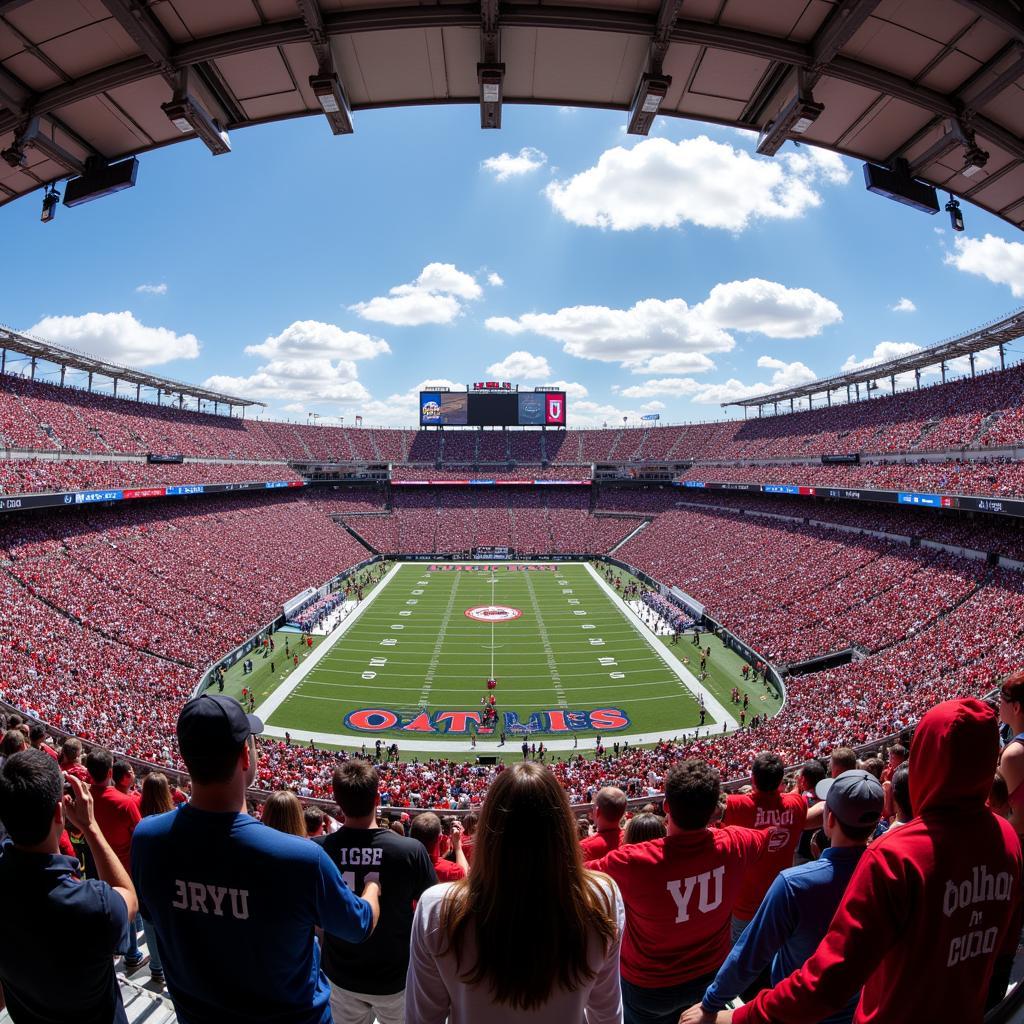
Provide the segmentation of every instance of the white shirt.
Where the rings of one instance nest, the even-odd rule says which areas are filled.
[[[595,975],[579,989],[571,992],[556,987],[547,1002],[539,1009],[526,1011],[494,1003],[487,983],[469,987],[459,976],[473,970],[476,952],[472,931],[467,932],[463,950],[462,970],[457,972],[454,952],[438,953],[447,943],[439,928],[441,904],[452,883],[433,886],[424,892],[416,909],[412,930],[410,963],[407,977],[405,1011],[407,1024],[483,1024],[574,1024],[585,1021],[589,1024],[621,1024],[623,1017],[619,975],[619,954],[624,921],[624,907],[618,888],[611,879],[600,879],[613,893],[617,933],[607,952],[603,954],[596,942],[590,965]]]

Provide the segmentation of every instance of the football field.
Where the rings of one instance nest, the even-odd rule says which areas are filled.
[[[734,706],[719,703],[726,675],[738,684],[740,659],[714,641],[707,689],[697,681],[699,653],[687,639],[674,646],[654,634],[587,563],[418,563],[397,564],[356,610],[258,705],[270,735],[350,747],[397,741],[403,753],[471,750],[496,751],[503,730],[512,749],[526,736],[554,750],[592,749],[596,738],[650,743],[698,727],[700,693],[706,710],[705,732],[735,728]],[[488,721],[483,712],[493,695],[496,714]]]

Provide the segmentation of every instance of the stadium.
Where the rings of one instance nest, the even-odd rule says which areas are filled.
[[[590,423],[580,386],[493,373],[456,384],[445,367],[407,395],[417,421],[326,425],[314,410],[297,423],[261,375],[189,382],[154,372],[160,361],[112,356],[29,330],[0,327],[0,773],[36,746],[61,764],[65,809],[81,787],[104,789],[92,766],[166,778],[177,802],[212,800],[205,748],[189,746],[184,710],[204,694],[260,719],[261,731],[233,777],[255,818],[285,791],[342,837],[365,816],[343,807],[345,778],[373,769],[377,820],[427,844],[431,884],[449,870],[498,864],[498,813],[487,800],[514,777],[557,786],[585,852],[626,910],[601,1009],[584,971],[532,1002],[443,973],[417,978],[417,924],[432,904],[421,884],[370,954],[307,928],[296,956],[313,979],[285,992],[279,977],[203,978],[141,864],[146,847],[128,833],[123,852],[95,814],[124,870],[115,881],[74,806],[57,823],[90,883],[129,891],[126,948],[100,949],[105,972],[117,961],[115,1021],[312,1020],[497,1021],[579,1015],[595,1021],[854,1021],[920,1021],[955,1003],[967,1021],[1024,1021],[1019,813],[1024,764],[957,745],[956,721],[935,741],[928,717],[955,707],[1004,751],[1020,750],[1024,714],[1024,454],[1024,308],[969,324],[951,302],[942,336],[753,389],[730,379],[712,420],[672,423],[655,412]],[[1013,0],[868,0],[572,5],[345,5],[328,0],[239,0],[206,7],[181,0],[0,0],[0,217],[42,198],[44,225],[97,198],[96,211],[146,190],[144,155],[188,137],[225,156],[235,130],[306,117],[343,136],[390,107],[478,104],[481,128],[500,128],[504,103],[615,111],[630,135],[647,136],[660,116],[757,133],[756,156],[772,160],[787,141],[863,163],[866,187],[914,212],[869,200],[896,218],[946,211],[953,233],[975,214],[1011,230],[1024,227],[1024,14]],[[820,934],[794,960],[780,935],[754,970],[751,949],[782,874],[814,863],[809,843],[861,848],[837,801],[846,767],[881,794],[847,898],[830,891]],[[666,868],[624,855],[631,825],[655,811],[666,851],[679,831],[760,833],[777,862],[751,904],[742,902],[761,861],[685,862],[660,893],[672,931],[636,909],[637,871]],[[909,748],[912,779],[926,756],[983,783],[979,808],[902,816],[894,781]],[[888,908],[909,944],[950,939],[930,993],[919,986],[926,961],[895,963],[897,939],[866,930],[878,953],[867,973],[840,978],[837,963],[856,964],[863,905]],[[897,825],[954,859],[955,871],[935,853],[912,894],[884,888],[899,873]],[[11,941],[0,947],[0,979],[9,991],[2,1021],[72,1019],[36,1011]],[[170,906],[217,919],[233,878],[220,867]],[[347,870],[344,900],[373,907],[382,934],[390,877]],[[401,963],[403,1010],[395,987],[357,989],[343,957],[369,970]],[[699,828],[678,824],[697,777],[714,779],[714,800]],[[658,359],[709,358],[671,347],[620,359],[621,373],[657,373]],[[2,783],[0,815],[20,856],[43,847],[18,838],[16,784]],[[688,899],[699,888],[702,915],[720,910],[714,929],[686,933]],[[473,860],[458,847],[463,820],[488,823]],[[532,312],[491,329],[516,334],[544,317]],[[282,863],[278,887],[288,900],[288,848],[267,846]],[[722,354],[721,325],[699,325],[705,339]],[[532,896],[533,925],[558,932]],[[226,1003],[216,1008],[199,993],[220,984]],[[499,881],[510,890],[533,881],[517,873]],[[814,797],[816,771],[837,780]],[[892,873],[869,881],[868,859]],[[226,931],[242,949],[261,940]],[[354,412],[363,398],[329,400]],[[250,915],[232,902],[236,928]]]

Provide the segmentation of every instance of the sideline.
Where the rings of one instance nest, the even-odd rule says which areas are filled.
[[[587,561],[586,568],[592,577],[618,607],[655,652],[680,679],[682,684],[690,693],[695,701],[699,701],[699,695],[703,693],[705,708],[716,720],[716,730],[707,726],[705,735],[715,732],[720,733],[723,722],[727,724],[729,731],[736,730],[739,724],[719,701],[667,647],[657,639],[639,616],[600,575],[593,567],[591,563]]]
[[[307,674],[322,660],[391,580],[404,563],[396,563],[366,598],[345,618],[332,635],[325,638],[308,658],[262,703],[255,709],[254,714],[266,724],[267,719],[278,709],[304,679]],[[265,727],[263,735],[284,736],[285,729]]]
[[[606,749],[616,742],[638,746],[685,736],[691,738],[721,736],[724,721],[729,732],[737,728],[737,722],[720,703],[667,648],[654,637],[636,614],[588,563],[566,562],[557,566],[583,565],[590,573],[635,630],[639,632],[680,681],[680,686],[688,691],[696,702],[701,691],[705,696],[705,707],[717,721],[712,725],[638,734],[634,733],[610,732],[594,736],[580,737],[577,745],[571,737],[563,739],[544,733],[510,736],[503,748],[496,739],[479,738],[474,748],[469,737],[428,740],[413,735],[333,733],[266,725],[263,735],[283,739],[287,730],[293,741],[312,742],[348,749],[372,748],[378,736],[386,746],[398,742],[400,752],[443,754],[447,753],[512,754],[519,752],[524,738],[531,743],[543,742],[546,751],[554,753],[582,753],[594,750],[599,737]],[[357,610],[342,625],[334,636],[326,639],[297,671],[298,677],[291,677],[254,712],[265,722],[302,680],[304,676],[344,633],[348,626],[376,596],[403,565],[423,565],[418,562],[396,564]]]

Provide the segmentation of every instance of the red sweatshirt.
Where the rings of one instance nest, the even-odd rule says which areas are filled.
[[[771,830],[768,853],[747,872],[733,911],[734,916],[747,922],[752,919],[776,876],[783,870],[792,866],[794,853],[799,843],[806,819],[808,807],[804,797],[794,793],[782,794],[777,790],[769,792],[755,791],[749,794],[728,795],[723,824]]]
[[[911,800],[918,817],[881,837],[863,855],[828,931],[812,958],[790,976],[733,1013],[734,1024],[810,1024],[838,1010],[863,986],[854,1024],[918,1024],[922,1021],[951,1021],[980,1024],[996,958],[1016,950],[1020,931],[1021,843],[1012,827],[985,807],[999,748],[994,711],[976,699],[940,703],[924,716],[914,737],[910,757]]]
[[[599,858],[620,847],[623,839],[623,831],[617,827],[598,830],[595,834],[580,841],[583,856],[585,861]]]
[[[765,853],[771,833],[735,827],[713,830],[690,831],[643,843],[622,846],[598,860],[587,862],[587,868],[608,874],[618,883],[626,909],[626,926],[621,949],[621,974],[629,983],[646,988],[668,987],[707,975],[719,969],[730,949],[730,919],[745,871]]]

